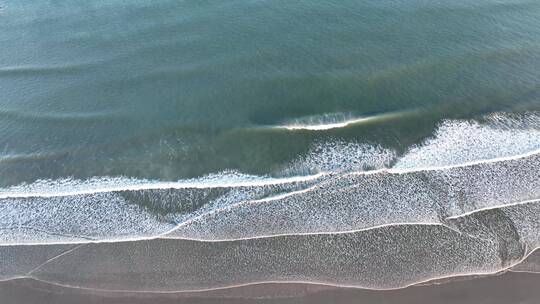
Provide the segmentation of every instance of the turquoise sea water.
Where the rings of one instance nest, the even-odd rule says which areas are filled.
[[[77,1],[1,1],[0,28],[0,183],[4,186],[46,178],[76,177],[81,179],[105,175],[175,180],[231,169],[254,174],[271,174],[307,151],[313,143],[336,138],[382,145],[402,150],[432,134],[437,123],[444,119],[477,117],[495,111],[539,110],[540,56],[540,5],[535,1],[117,1],[107,0],[84,3]],[[314,116],[315,124],[338,122],[341,115],[355,118],[391,114],[389,118],[326,131],[291,131],[267,128]]]

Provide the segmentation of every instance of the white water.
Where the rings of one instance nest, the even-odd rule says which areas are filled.
[[[85,181],[72,180],[44,181],[0,189],[0,255],[6,263],[0,269],[0,279],[32,276],[50,282],[87,288],[129,290],[140,283],[152,291],[170,291],[211,289],[259,282],[296,281],[379,289],[398,288],[435,278],[497,272],[514,265],[540,244],[540,135],[537,115],[528,115],[524,121],[496,116],[484,123],[456,121],[445,121],[432,138],[398,158],[392,151],[357,143],[335,141],[314,146],[312,152],[292,163],[285,172],[315,172],[305,176],[274,177],[254,176],[230,172],[176,182],[166,182],[121,178],[96,178]],[[129,273],[134,262],[143,276],[133,281]],[[160,280],[151,275],[167,272],[171,276]],[[426,258],[421,261],[409,260],[420,254]],[[231,278],[225,286],[221,276]],[[100,281],[114,283],[102,287]],[[356,269],[362,269],[361,277]]]
[[[451,121],[444,122],[432,138],[398,158],[394,167],[388,168],[396,155],[391,151],[358,143],[336,142],[322,143],[313,147],[312,152],[292,163],[287,170],[317,172],[307,176],[275,177],[255,176],[229,172],[176,182],[165,182],[114,177],[96,178],[84,181],[70,179],[38,182],[0,189],[0,245],[27,244],[75,243],[150,239],[158,237],[193,239],[210,241],[242,239],[294,234],[336,233],[404,223],[435,224],[481,209],[494,208],[540,198],[540,157],[538,153],[540,146],[539,116],[532,114],[519,121],[496,116],[486,123]],[[518,124],[520,128],[510,128]]]

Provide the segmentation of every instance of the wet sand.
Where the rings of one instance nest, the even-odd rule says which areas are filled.
[[[91,304],[134,304],[153,303],[157,304],[180,303],[270,303],[274,304],[297,303],[365,303],[406,304],[419,303],[442,304],[450,303],[471,304],[510,304],[514,303],[527,304],[537,303],[540,298],[540,275],[531,273],[516,273],[511,272],[495,276],[471,279],[467,278],[446,283],[411,287],[403,289],[380,291],[343,288],[337,288],[329,286],[301,284],[263,284],[220,290],[201,292],[159,294],[145,293],[119,293],[61,287],[27,279],[0,282],[0,302],[18,304],[66,304],[70,303]]]

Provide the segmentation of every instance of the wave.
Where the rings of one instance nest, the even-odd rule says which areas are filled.
[[[540,180],[537,173],[540,166],[540,155],[536,149],[540,142],[536,129],[538,117],[535,113],[520,120],[505,118],[500,115],[491,116],[487,123],[454,121],[443,123],[434,137],[400,157],[391,165],[396,156],[392,151],[360,144],[339,142],[319,144],[306,156],[292,163],[287,170],[296,172],[304,170],[315,172],[311,174],[280,177],[246,175],[231,171],[177,182],[164,182],[121,177],[95,178],[84,181],[69,179],[37,182],[0,189],[0,245],[101,242],[139,240],[162,237],[214,241],[267,237],[280,235],[334,233],[354,231],[399,224],[445,224],[457,218],[480,210],[504,207],[540,199]],[[450,155],[457,154],[461,163],[431,158],[437,150]],[[462,140],[461,135],[465,133],[473,144],[468,147],[447,144]],[[498,158],[482,159],[482,155],[492,156],[496,144],[499,148]],[[526,153],[521,155],[509,155],[515,151]]]
[[[299,176],[280,178],[265,177],[243,174],[232,171],[217,174],[213,174],[198,178],[175,182],[166,182],[120,177],[108,177],[92,178],[84,181],[72,179],[52,180],[40,180],[30,184],[26,184],[0,189],[0,199],[13,198],[50,197],[71,196],[113,192],[149,190],[184,189],[232,188],[266,186],[313,181],[324,175],[321,173],[308,176]]]
[[[66,151],[43,152],[26,153],[22,154],[0,154],[0,164],[1,164],[30,161],[39,160],[44,160],[51,159],[60,155],[64,155],[70,152]]]
[[[139,180],[122,178],[94,179],[82,183],[75,180],[47,181],[10,188],[0,194],[0,245],[48,243],[71,243],[122,240],[136,240],[150,238],[169,232],[182,222],[190,218],[238,201],[267,197],[286,191],[293,191],[309,185],[320,175],[305,177],[266,178],[237,174],[229,172],[219,175],[212,175],[201,178],[175,183],[146,182]],[[49,233],[46,239],[40,234]],[[40,231],[39,236],[33,231]]]
[[[308,189],[287,196],[274,198],[270,203],[266,200],[239,202],[194,218],[179,225],[168,237],[192,238],[202,240],[222,240],[255,237],[259,235],[270,235],[348,231],[398,223],[444,223],[447,219],[480,209],[504,206],[519,201],[534,200],[540,197],[540,180],[536,172],[540,165],[540,156],[536,155],[524,159],[441,170],[418,171],[405,173],[394,173],[387,171],[379,171],[368,174],[347,174],[335,176],[319,183]],[[512,175],[515,179],[507,180]]]
[[[393,289],[447,277],[492,274],[509,269],[517,271],[530,268],[533,251],[540,246],[540,154],[539,117],[536,113],[521,117],[503,116],[498,114],[481,121],[444,121],[434,136],[400,156],[395,152],[379,147],[337,141],[317,144],[307,155],[296,160],[280,173],[273,176],[254,176],[231,171],[175,182],[155,181],[123,177],[95,178],[84,181],[69,179],[37,182],[0,189],[0,259],[8,262],[0,266],[0,279],[28,277],[54,283],[95,289],[134,290],[142,286],[156,292],[203,290],[266,282],[302,282],[373,289]],[[311,172],[306,175],[291,175],[291,172]],[[528,262],[518,266],[528,256]]]
[[[523,203],[540,197],[540,181],[535,173],[540,163],[540,156],[533,155],[512,160],[439,170],[394,172],[390,169],[370,171],[360,174],[356,172],[339,174],[321,173],[309,177],[271,178],[265,179],[232,174],[207,177],[189,182],[175,183],[138,184],[128,179],[103,179],[79,183],[73,180],[52,183],[40,183],[12,188],[2,194],[0,200],[0,244],[103,241],[110,240],[134,240],[161,236],[212,241],[237,239],[288,234],[335,233],[403,223],[442,223],[471,212]],[[83,188],[70,188],[73,183]],[[516,177],[509,181],[508,176]]]
[[[212,290],[260,283],[283,282],[308,283],[381,290],[396,289],[440,279],[477,275],[489,275],[516,268],[525,260],[529,260],[540,242],[537,232],[540,224],[534,214],[539,214],[540,206],[537,201],[532,209],[525,204],[480,211],[455,220],[454,228],[440,224],[394,225],[368,230],[332,234],[292,235],[219,242],[204,242],[175,239],[161,239],[69,245],[24,245],[0,247],[0,257],[7,262],[3,265],[0,279],[32,278],[55,284],[79,288],[115,291],[140,291],[143,285],[145,292],[172,292]]]
[[[540,117],[536,112],[525,115],[504,115],[499,113],[488,116],[484,124],[477,121],[446,121],[440,124],[433,137],[421,144],[410,149],[404,156],[397,160],[394,169],[415,169],[421,167],[431,167],[452,166],[466,164],[493,159],[502,159],[523,154],[535,153],[540,150]]]
[[[271,128],[278,129],[282,129],[290,131],[304,130],[311,131],[322,131],[348,127],[356,125],[386,121],[402,117],[407,114],[412,113],[412,111],[407,112],[391,112],[367,116],[356,116],[345,113],[335,113],[302,117],[286,122],[281,125],[272,126]]]

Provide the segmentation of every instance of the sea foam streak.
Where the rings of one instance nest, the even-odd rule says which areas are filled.
[[[308,181],[315,180],[324,174],[319,173],[309,176],[298,176],[283,178],[262,177],[231,172],[209,175],[201,178],[191,179],[175,182],[166,182],[119,177],[112,177],[94,178],[84,181],[71,179],[55,180],[41,180],[31,184],[26,184],[0,189],[0,199],[8,198],[51,197],[80,195],[124,191],[152,190],[173,189],[197,189],[220,188],[235,188],[255,186],[266,186]]]
[[[186,240],[169,240],[161,239],[126,242],[83,244],[76,248],[65,245],[15,246],[0,247],[0,255],[12,265],[21,265],[12,268],[8,274],[15,278],[28,277],[56,284],[82,288],[123,291],[173,292],[207,290],[267,282],[301,282],[374,289],[395,289],[429,281],[457,276],[488,275],[511,269],[517,269],[523,260],[529,261],[534,255],[529,253],[540,245],[540,238],[537,233],[540,223],[534,215],[540,211],[540,202],[535,202],[479,211],[452,220],[457,230],[438,224],[393,225],[375,229],[333,234],[295,235],[220,242],[201,242]],[[33,263],[26,263],[30,256]]]
[[[399,159],[394,167],[398,169],[413,169],[421,167],[429,167],[452,166],[469,163],[476,161],[511,157],[536,151],[540,151],[540,116],[532,114],[513,119],[505,118],[501,113],[488,117],[488,122],[484,124],[473,121],[446,121],[441,124],[436,132],[434,137],[428,140],[423,144],[413,148],[405,155]]]

